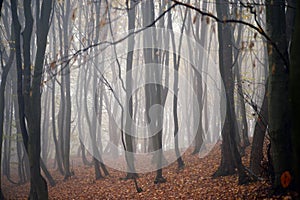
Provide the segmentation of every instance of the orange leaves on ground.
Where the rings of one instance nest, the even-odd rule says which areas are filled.
[[[74,159],[74,169],[75,175],[65,181],[59,172],[50,168],[52,174],[57,182],[56,186],[52,187],[49,186],[49,195],[50,199],[146,199],[238,199],[283,199],[280,197],[273,197],[269,196],[270,186],[269,182],[264,181],[258,182],[253,182],[246,185],[238,186],[238,175],[222,177],[213,179],[211,176],[219,167],[221,155],[220,144],[217,144],[209,154],[205,158],[200,158],[196,155],[191,155],[193,149],[189,149],[184,153],[183,158],[186,167],[182,170],[177,170],[177,164],[176,162],[163,169],[163,174],[167,181],[166,183],[155,185],[153,182],[156,176],[155,172],[140,174],[137,180],[138,184],[144,191],[137,194],[133,180],[122,180],[119,178],[126,177],[125,173],[109,168],[110,176],[99,180],[95,180],[94,167],[83,166],[80,158]],[[29,184],[19,186],[13,185],[3,178],[3,188],[4,195],[10,199],[26,199],[29,192]],[[251,147],[247,147],[246,154],[243,158],[243,163],[248,166]],[[285,184],[289,177],[288,173],[284,173]],[[170,154],[166,151],[165,155],[166,157]]]

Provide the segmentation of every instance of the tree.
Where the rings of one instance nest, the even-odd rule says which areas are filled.
[[[273,42],[277,45],[275,46],[269,43],[268,49],[269,67],[269,82],[268,89],[269,93],[268,98],[269,122],[269,133],[271,141],[271,154],[274,171],[274,175],[272,178],[272,182],[275,192],[282,192],[284,189],[280,180],[283,173],[287,171],[291,173],[291,163],[292,159],[291,148],[291,132],[290,115],[288,107],[289,103],[288,98],[289,70],[286,30],[285,11],[285,1],[281,0],[271,1],[267,0],[266,17],[267,32],[272,42]]]
[[[40,159],[41,145],[40,141],[41,135],[41,86],[45,53],[47,41],[47,37],[50,25],[50,15],[52,8],[52,0],[48,1],[42,1],[40,6],[39,1],[36,7],[36,14],[37,18],[36,20],[37,30],[36,34],[37,40],[37,49],[35,57],[34,68],[31,67],[31,60],[30,43],[32,35],[33,20],[31,8],[31,1],[24,1],[25,28],[22,34],[23,36],[23,49],[24,69],[22,72],[22,63],[20,43],[20,25],[18,17],[17,4],[16,0],[11,0],[11,7],[14,30],[15,30],[15,42],[18,78],[18,89],[19,111],[23,138],[26,148],[26,142],[28,142],[28,152],[30,167],[31,179],[31,186],[29,199],[48,199],[47,183],[42,176],[40,170]],[[26,117],[27,127],[25,125],[24,116]],[[24,82],[24,90],[21,88]],[[32,80],[31,77],[31,73],[33,73]],[[25,78],[21,78],[23,74]]]
[[[204,104],[203,98],[204,94],[203,93],[204,88],[202,83],[203,79],[202,74],[198,72],[202,72],[204,67],[202,63],[199,63],[197,67],[197,71],[194,72],[195,76],[195,90],[197,94],[197,103],[199,107],[199,119],[197,124],[195,124],[198,128],[195,137],[195,146],[194,150],[192,154],[198,154],[200,151],[204,141],[204,133],[202,121],[203,115],[202,113],[203,109],[203,102]],[[205,41],[207,30],[207,24],[205,20],[200,20],[199,14],[196,14],[197,18],[196,22],[195,20],[196,25],[195,32],[196,32],[195,37],[196,41],[203,47],[205,46]],[[203,2],[202,3],[202,9],[205,10],[207,9],[207,3]],[[198,57],[202,56],[200,50],[196,51],[195,56]],[[200,27],[200,23],[201,21],[201,25]],[[200,2],[199,5],[200,7]],[[197,112],[196,115],[198,114]]]
[[[125,132],[126,150],[125,155],[127,164],[127,168],[128,172],[126,178],[133,179],[134,179],[138,176],[135,172],[133,149],[133,141],[132,132],[133,134],[132,125],[133,110],[132,95],[132,71],[134,42],[134,38],[130,37],[128,40],[128,49],[126,63],[126,92],[125,117]],[[135,11],[136,3],[133,0],[127,1],[128,26],[128,32],[134,31],[135,27]]]
[[[260,175],[262,173],[263,169],[261,163],[262,165],[263,157],[263,145],[268,125],[268,100],[267,93],[268,95],[267,89],[268,85],[268,81],[266,81],[266,89],[262,105],[258,114],[258,115],[254,130],[252,146],[251,150],[250,163],[250,168],[254,174]]]
[[[5,100],[5,90],[7,79],[8,74],[10,69],[11,68],[14,56],[14,52],[12,51],[10,51],[9,57],[7,61],[4,66],[3,57],[3,52],[0,52],[1,56],[1,62],[2,70],[0,88],[0,171],[1,173],[1,169],[2,163],[1,165],[2,157],[2,150],[3,132],[4,118]],[[1,199],[4,198],[2,193],[1,186],[1,174],[0,177],[0,197]],[[0,2],[1,7],[0,8],[2,7],[2,2]],[[1,8],[0,11],[1,13]]]
[[[299,166],[300,138],[299,131],[300,133],[299,115],[300,111],[299,107],[300,97],[299,91],[300,85],[299,78],[300,74],[300,70],[299,65],[300,65],[300,61],[298,53],[299,52],[300,32],[300,5],[297,1],[296,7],[297,11],[295,27],[295,30],[293,34],[291,53],[290,59],[291,61],[290,80],[289,84],[290,94],[290,99],[291,99],[290,103],[292,123],[291,129],[292,133],[293,155],[293,172],[294,170],[293,176],[295,184],[295,190],[299,192],[300,190],[300,175]]]
[[[150,108],[154,105],[164,105],[164,99],[162,99],[162,93],[163,93],[161,85],[162,78],[161,74],[161,70],[157,68],[156,64],[158,64],[158,57],[156,53],[157,49],[151,48],[144,48],[145,72],[145,79],[147,83],[145,87],[146,109],[146,118],[149,125],[149,133],[150,142],[152,142],[148,145],[154,148],[149,149],[155,151],[152,159],[156,165],[156,177],[154,181],[154,184],[167,182],[166,181],[162,174],[162,164],[164,160],[162,149],[163,118],[163,110],[157,109],[153,112],[152,119],[150,117]],[[155,16],[155,9],[153,0],[148,0],[142,3],[143,13],[143,27],[149,27],[154,20]],[[155,27],[155,23],[151,27],[150,34],[144,34],[144,45],[147,47],[157,42],[157,36]],[[150,66],[154,64],[154,67]]]
[[[174,130],[175,151],[177,159],[178,169],[183,169],[185,165],[181,156],[180,153],[178,141],[179,139],[178,132],[179,128],[178,119],[178,89],[179,91],[178,85],[178,81],[179,83],[178,77],[180,61],[181,58],[180,55],[182,40],[183,31],[188,12],[188,9],[186,9],[185,12],[183,23],[181,31],[181,35],[178,49],[179,54],[177,57],[176,53],[173,53],[174,73],[174,80],[173,89],[174,93],[173,98],[173,110]],[[175,41],[174,34],[175,33],[171,32],[171,39],[172,43],[173,51],[176,52],[176,46]],[[169,14],[168,19],[169,27],[172,31],[173,29],[171,18],[171,14]]]
[[[64,172],[63,169],[62,160],[61,156],[62,156],[61,150],[59,147],[57,136],[56,119],[56,108],[55,110],[56,105],[55,101],[56,93],[56,78],[53,78],[52,81],[52,93],[51,100],[52,108],[51,106],[52,125],[52,134],[54,143],[55,151],[55,157],[58,169],[61,174],[65,173]],[[56,59],[57,55],[57,51],[56,44],[57,37],[55,27],[56,27],[55,18],[53,18],[52,29],[52,38],[51,36],[52,41],[52,45],[53,49],[52,51],[54,59]],[[51,73],[56,74],[57,72],[57,68],[56,63],[54,60],[51,64]]]
[[[71,107],[70,74],[70,63],[66,62],[63,66],[61,70],[62,75],[61,78],[61,101],[59,113],[59,119],[60,147],[61,154],[62,162],[64,169],[64,176],[66,180],[73,174],[70,170],[70,146],[71,112]],[[71,22],[71,8],[73,7],[70,0],[66,0],[58,4],[58,8],[60,8],[60,11],[57,16],[59,20],[63,20],[61,26],[59,26],[60,30],[60,38],[59,36],[61,48],[60,50],[61,56],[66,56],[69,54],[70,42],[70,34],[68,34],[72,31]]]
[[[233,63],[232,57],[231,28],[229,24],[222,24],[218,23],[219,54],[219,63],[221,76],[224,83],[225,92],[226,96],[226,112],[224,125],[222,131],[222,142],[221,153],[222,151],[221,163],[218,170],[215,172],[214,177],[219,176],[230,175],[235,173],[235,168],[239,169],[238,170],[239,180],[239,184],[243,184],[247,182],[247,176],[244,170],[244,167],[241,161],[241,158],[237,148],[237,145],[234,139],[236,132],[236,120],[234,107],[233,90],[234,86],[233,81],[232,71]],[[224,18],[228,18],[229,14],[229,3],[222,3],[218,0],[216,5],[218,18],[222,19]]]

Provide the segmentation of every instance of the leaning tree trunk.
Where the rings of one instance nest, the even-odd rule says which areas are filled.
[[[268,122],[268,102],[267,91],[266,89],[263,102],[260,110],[258,114],[257,120],[255,126],[251,151],[250,160],[250,168],[254,174],[260,175],[262,173],[263,169],[261,163],[263,160],[263,146],[265,135],[267,130]]]

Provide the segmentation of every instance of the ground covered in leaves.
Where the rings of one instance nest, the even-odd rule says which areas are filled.
[[[183,159],[185,163],[185,169],[178,171],[176,162],[163,169],[164,176],[168,182],[161,184],[154,184],[155,174],[154,172],[143,174],[139,174],[138,185],[144,190],[137,194],[133,180],[125,180],[119,179],[127,175],[123,172],[120,172],[109,168],[110,176],[104,178],[99,180],[95,180],[93,167],[84,166],[79,163],[73,167],[75,175],[67,180],[63,180],[63,178],[57,171],[49,169],[56,181],[56,185],[53,187],[49,186],[49,195],[50,199],[283,199],[287,200],[293,198],[289,194],[285,196],[274,196],[270,195],[270,185],[267,180],[263,181],[252,182],[246,185],[237,185],[237,175],[217,178],[213,179],[211,176],[217,169],[219,165],[221,153],[220,152],[220,143],[213,148],[213,149],[206,157],[202,158],[195,155],[191,155],[192,149],[188,149],[184,154]],[[14,185],[8,182],[4,176],[2,188],[4,194],[7,199],[26,199],[29,192],[29,184],[21,185]],[[246,154],[243,158],[243,162],[247,167],[250,154],[250,147],[247,147]]]

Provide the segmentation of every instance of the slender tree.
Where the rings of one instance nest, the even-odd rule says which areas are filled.
[[[133,135],[132,124],[133,111],[132,94],[132,71],[134,47],[134,39],[135,38],[131,37],[128,40],[128,47],[126,67],[126,93],[125,116],[125,132],[126,150],[125,154],[127,163],[127,168],[128,172],[126,178],[135,178],[138,176],[135,172],[133,149],[133,140],[132,133]],[[134,31],[135,27],[135,8],[136,3],[133,0],[127,1],[128,26],[128,32]]]
[[[244,169],[239,152],[238,153],[237,145],[234,139],[236,132],[236,120],[234,106],[233,90],[234,86],[232,68],[233,65],[231,36],[232,32],[230,24],[218,24],[219,55],[219,63],[221,76],[224,83],[225,92],[226,98],[226,112],[224,125],[222,131],[222,140],[223,138],[221,149],[222,156],[221,159],[221,163],[218,170],[215,172],[214,176],[220,176],[229,175],[235,173],[235,168],[237,168],[239,177],[239,184],[243,184],[247,182],[247,176]],[[220,19],[228,18],[229,14],[229,3],[221,3],[221,1],[217,1],[216,7],[217,9],[217,14]]]

